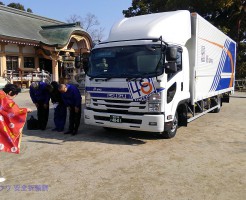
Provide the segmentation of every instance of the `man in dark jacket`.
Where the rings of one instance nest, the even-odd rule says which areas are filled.
[[[81,95],[77,87],[71,84],[60,84],[58,89],[61,93],[62,98],[64,103],[67,107],[69,107],[70,112],[69,119],[69,130],[64,134],[70,134],[75,135],[77,134],[80,123],[81,115],[81,99],[82,101]]]
[[[61,94],[58,89],[59,83],[55,81],[54,81],[49,85],[47,85],[47,90],[49,91],[51,98],[51,100],[54,106],[54,118],[55,128],[51,130],[54,131],[62,132],[64,129],[65,124],[66,122],[67,108],[65,105],[61,96]]]
[[[47,83],[43,82],[32,82],[32,83],[29,90],[30,96],[34,104],[36,105],[37,109],[37,116],[39,124],[39,129],[44,130],[45,130],[47,125],[49,114],[49,103],[50,97],[49,93],[46,88],[47,87]]]

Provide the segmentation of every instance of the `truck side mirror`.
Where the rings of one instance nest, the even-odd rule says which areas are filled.
[[[177,47],[171,46],[173,47],[167,47],[166,52],[166,60],[169,61],[176,61],[177,59],[177,57],[178,47]]]
[[[175,62],[169,62],[164,64],[166,74],[167,73],[168,74],[177,72],[177,63]]]

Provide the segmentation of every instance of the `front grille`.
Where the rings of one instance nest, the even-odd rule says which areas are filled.
[[[139,109],[145,109],[146,106],[132,106],[118,105],[104,105],[108,108],[118,108],[119,109],[120,108],[125,109],[129,109],[131,107],[135,107]],[[100,104],[93,104],[94,106],[98,106]]]
[[[124,104],[128,104],[134,101],[119,100],[115,100],[101,99],[91,99],[95,102],[97,102],[101,100],[107,103],[113,103]],[[144,104],[147,102],[145,101],[139,101],[139,104]]]
[[[92,98],[93,102],[104,101],[106,103],[110,103],[125,104],[129,104],[134,101],[119,100],[114,100],[100,99],[93,99]],[[139,104],[146,104],[146,101],[138,101]]]
[[[116,114],[128,114],[129,112],[132,113],[139,113],[146,112],[147,107],[147,103],[146,101],[142,101],[136,102],[124,100],[117,100],[99,99],[92,99],[92,103],[93,107],[90,109],[97,110],[102,110]]]
[[[106,107],[111,108],[120,108],[129,109],[130,107],[131,106],[119,105],[105,105]]]

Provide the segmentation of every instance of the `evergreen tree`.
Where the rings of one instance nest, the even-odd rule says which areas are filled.
[[[29,7],[27,10],[25,10],[24,5],[23,5],[19,3],[11,3],[6,6],[10,7],[24,11],[26,11],[32,13],[32,11]]]
[[[24,6],[19,3],[11,3],[6,6],[10,7],[24,11],[26,11],[24,7]]]

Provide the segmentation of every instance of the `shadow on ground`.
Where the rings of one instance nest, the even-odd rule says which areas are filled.
[[[23,130],[24,136],[33,136],[37,137],[48,140],[42,140],[34,139],[36,140],[28,139],[26,140],[29,142],[47,143],[52,144],[63,144],[55,142],[49,140],[52,139],[60,140],[64,142],[71,141],[78,141],[95,142],[122,145],[138,145],[145,144],[147,140],[153,140],[162,139],[161,135],[157,133],[152,133],[136,131],[128,130],[121,130],[115,129],[108,131],[101,127],[87,125],[83,123],[83,114],[82,114],[80,127],[77,135],[73,136],[64,134],[67,129],[68,125],[68,119],[67,119],[65,131],[63,132],[56,132],[51,130],[54,128],[53,117],[53,110],[51,107],[50,111],[48,124],[46,130],[27,130],[27,126],[26,123]],[[28,114],[27,118],[28,120],[32,114],[36,119],[37,111]]]

